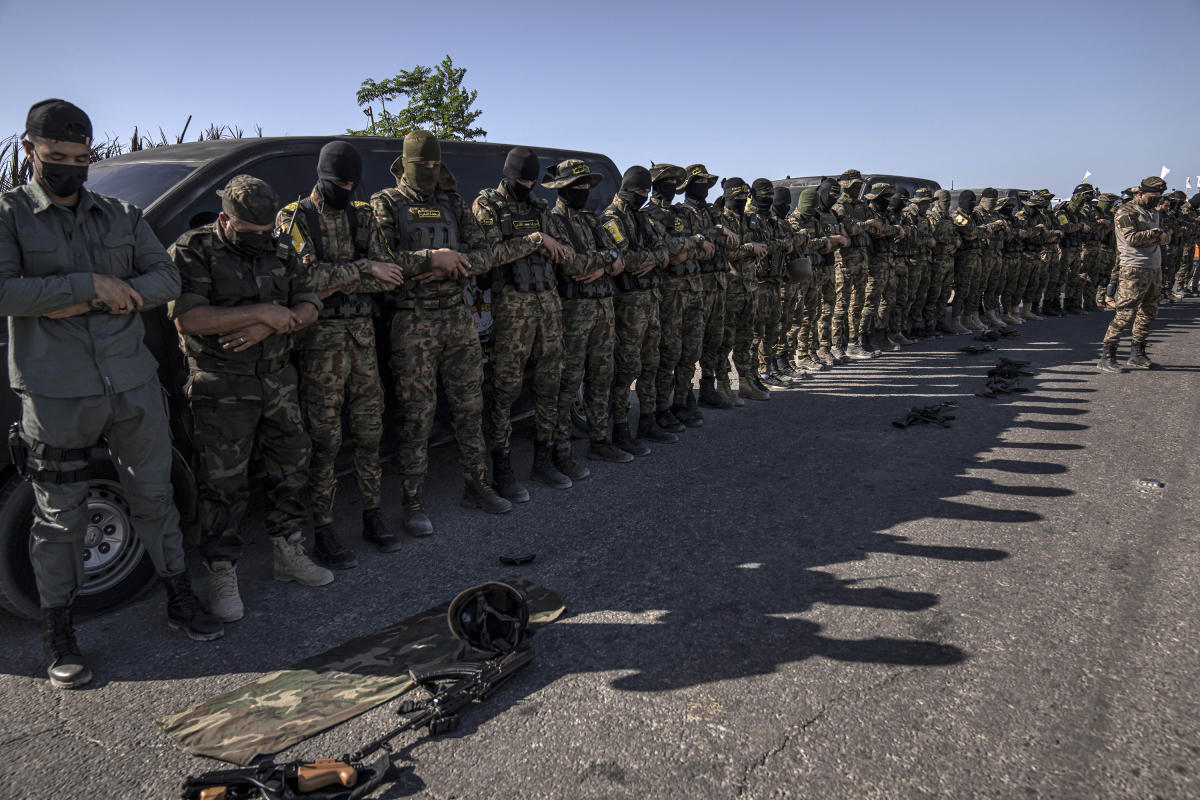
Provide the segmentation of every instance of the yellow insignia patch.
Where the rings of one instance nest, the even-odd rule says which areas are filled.
[[[1069,223],[1069,218],[1064,214],[1059,214],[1058,219],[1059,223],[1065,225]]]
[[[577,175],[580,174],[585,174],[589,172],[589,168],[587,164],[582,163],[577,165],[573,168],[572,173]]]
[[[674,232],[682,232],[684,229],[684,224],[681,218],[675,216],[674,221]]]
[[[443,213],[441,209],[435,207],[431,208],[415,207],[410,207],[412,216],[419,219],[442,219]]]
[[[540,222],[535,219],[518,219],[513,221],[513,228],[515,231],[526,232],[533,232],[540,231]]]
[[[625,239],[618,222],[614,219],[610,219],[601,226],[610,234],[610,235],[615,243],[623,243]]]
[[[968,222],[967,218],[960,212],[956,212],[953,216],[953,220],[957,225],[961,226],[965,226]]]

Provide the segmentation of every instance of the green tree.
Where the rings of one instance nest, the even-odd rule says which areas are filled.
[[[477,97],[477,91],[468,91],[461,86],[467,69],[455,67],[449,54],[435,68],[420,65],[379,82],[365,79],[356,94],[357,101],[372,122],[367,128],[346,131],[353,135],[401,136],[417,128],[426,128],[440,139],[471,140],[486,136],[485,129],[471,126],[483,111],[470,109]],[[396,100],[402,95],[408,98],[408,105],[396,113],[386,109],[386,102]],[[377,115],[373,106],[378,100],[380,109]]]

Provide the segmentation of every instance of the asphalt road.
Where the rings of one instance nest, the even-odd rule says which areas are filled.
[[[1200,635],[1196,623],[1200,577],[1197,437],[1200,430],[1200,300],[1163,308],[1151,344],[1164,369],[1103,376],[1093,368],[1107,313],[1027,324],[994,355],[959,355],[969,337],[949,337],[831,372],[738,410],[708,412],[706,426],[630,465],[592,464],[593,478],[564,493],[533,486],[533,502],[497,519],[460,509],[453,447],[436,451],[429,503],[438,534],[387,556],[356,543],[363,564],[327,588],[309,589],[270,581],[268,545],[260,543],[241,570],[249,616],[212,644],[191,643],[166,629],[161,590],[128,608],[82,625],[79,638],[98,678],[91,690],[58,693],[39,674],[39,633],[27,622],[0,620],[0,797],[173,797],[182,775],[221,766],[174,750],[152,721],[447,599],[472,583],[516,572],[561,592],[570,615],[538,633],[535,663],[487,703],[470,711],[457,733],[406,748],[405,768],[376,797],[467,798],[924,798],[1179,798],[1200,796]],[[339,755],[395,724],[393,703],[292,748],[282,758]],[[973,395],[998,354],[1034,362],[1029,393],[984,400]],[[911,406],[958,401],[953,427],[891,427]],[[343,484],[346,533],[358,526],[352,484]],[[528,567],[501,567],[499,554],[536,552]],[[526,437],[516,447],[515,461],[525,469],[532,449]],[[1141,477],[1162,481],[1162,489],[1139,490]]]

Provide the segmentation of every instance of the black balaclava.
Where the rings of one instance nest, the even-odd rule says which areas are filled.
[[[341,141],[334,141],[325,145],[320,152],[317,169],[318,184],[315,188],[325,204],[335,210],[345,209],[351,200],[352,189],[346,189],[336,185],[333,181],[348,181],[356,184],[360,181],[362,172],[362,157],[352,145]]]
[[[764,213],[768,212],[774,200],[774,188],[772,183],[769,179],[759,178],[754,181],[752,185],[751,192],[752,200],[755,207],[759,212]]]
[[[513,147],[506,156],[503,168],[501,185],[507,195],[519,202],[527,202],[531,192],[531,188],[518,182],[519,180],[536,181],[540,173],[540,165],[536,154],[530,149],[526,147]]]
[[[962,190],[959,195],[958,200],[958,208],[969,215],[974,210],[976,203],[976,197],[973,191],[969,190]]]
[[[685,189],[684,193],[686,197],[699,202],[705,202],[712,185],[703,181],[693,180]]]
[[[645,167],[637,166],[632,166],[625,171],[617,196],[631,208],[635,210],[641,208],[646,201],[646,195],[640,192],[650,190],[652,184],[649,171]]]
[[[907,195],[897,192],[890,197],[888,204],[889,210],[894,213],[899,213],[906,203],[908,199]]]
[[[744,215],[745,203],[749,193],[748,187],[744,180],[739,177],[730,177],[724,183],[724,209],[739,216]]]
[[[836,201],[841,191],[840,187],[836,179],[832,178],[825,178],[819,185],[817,189],[819,202],[822,209],[827,210],[831,208]]]
[[[558,189],[558,195],[568,207],[577,210],[585,209],[590,193],[590,186],[586,183],[580,183]]]
[[[718,212],[723,211],[725,207],[725,198],[724,194],[720,194],[713,202],[713,205]]]
[[[670,203],[678,192],[678,181],[673,178],[668,179],[662,179],[652,183],[652,190],[654,195],[662,197],[666,203]]]
[[[791,192],[789,188],[784,186],[779,186],[774,188],[774,198],[771,209],[775,216],[779,218],[785,218],[791,210]]]

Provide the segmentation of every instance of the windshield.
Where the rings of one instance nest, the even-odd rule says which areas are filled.
[[[93,192],[123,200],[142,209],[147,208],[168,190],[195,170],[197,165],[183,162],[101,162],[90,165],[86,187]]]

